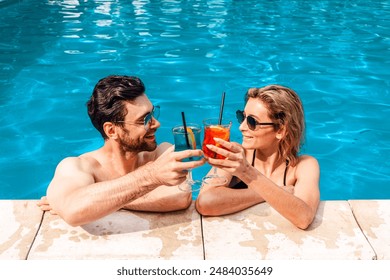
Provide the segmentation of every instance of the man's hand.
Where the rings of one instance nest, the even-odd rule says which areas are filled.
[[[42,196],[44,197],[41,197],[40,201],[37,202],[37,206],[43,211],[48,211],[52,214],[56,215],[56,212],[52,210],[52,208],[49,203],[46,196]]]
[[[159,185],[177,186],[185,180],[189,169],[193,169],[202,165],[207,161],[203,158],[197,161],[182,162],[183,159],[190,157],[196,157],[203,156],[203,152],[200,150],[187,150],[178,152],[174,152],[174,146],[171,146],[148,167],[152,168],[151,173]]]

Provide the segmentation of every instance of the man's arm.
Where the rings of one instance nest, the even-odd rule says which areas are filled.
[[[197,156],[201,155],[201,151],[190,150],[173,153],[173,147],[170,147],[159,157],[155,161],[147,163],[136,170],[116,179],[102,182],[95,182],[91,165],[87,160],[80,158],[65,158],[58,166],[54,176],[47,190],[47,196],[53,211],[59,215],[68,223],[73,226],[89,223],[122,208],[129,203],[143,196],[161,185],[175,186],[184,181],[186,177],[186,170],[202,165],[204,162],[200,161],[186,162],[181,162],[181,159],[192,156]]]
[[[151,171],[146,167],[137,170],[117,179],[96,183],[93,175],[89,170],[88,164],[83,159],[77,158],[65,158],[58,166],[54,176],[47,190],[47,198],[54,212],[61,216],[66,222],[73,226],[84,224],[100,218],[113,212],[119,209],[128,202],[154,189],[157,185],[150,175]]]
[[[141,211],[156,212],[167,212],[181,210],[188,208],[190,205],[192,200],[192,196],[190,192],[184,192],[180,190],[176,187],[164,186],[159,186],[159,187],[127,204],[122,208],[129,210]]]
[[[141,197],[137,198],[126,205],[122,208],[129,210],[143,211],[158,212],[166,212],[180,210],[188,208],[190,205],[192,200],[192,196],[190,192],[185,192],[181,191],[178,187],[164,186],[160,186],[155,189]],[[165,142],[159,145],[154,153],[152,158],[146,160],[155,160],[161,156],[164,152],[173,145],[169,143]]]

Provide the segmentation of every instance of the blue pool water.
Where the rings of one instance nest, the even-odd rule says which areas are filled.
[[[181,121],[180,112],[184,109],[188,122],[196,122],[203,118],[218,116],[221,93],[226,90],[224,118],[235,120],[234,111],[243,108],[243,96],[247,88],[274,83],[286,85],[296,90],[302,98],[305,108],[307,125],[306,142],[303,151],[317,157],[321,166],[321,199],[351,199],[390,198],[390,144],[390,125],[388,120],[390,109],[390,1],[330,0],[263,1],[205,0],[184,1],[174,0],[105,1],[59,0],[14,1],[1,0],[0,5],[1,18],[0,28],[0,199],[38,198],[43,195],[58,162],[66,156],[74,156],[100,146],[103,142],[88,120],[85,104],[97,80],[110,74],[138,75],[145,82],[148,94],[152,101],[161,105],[161,127],[157,135],[159,141],[173,141],[170,129]],[[241,141],[238,125],[234,123],[231,141]],[[208,167],[195,169],[195,176],[203,176]]]

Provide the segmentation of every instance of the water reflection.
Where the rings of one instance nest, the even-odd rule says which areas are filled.
[[[171,141],[169,127],[177,120],[171,115],[178,115],[183,107],[190,116],[202,116],[217,111],[221,92],[227,91],[226,117],[234,119],[230,113],[243,107],[243,95],[247,87],[278,83],[293,87],[301,95],[305,106],[308,126],[306,152],[317,155],[321,162],[324,188],[334,187],[338,196],[348,193],[347,184],[354,182],[354,188],[366,189],[372,180],[365,181],[356,174],[355,169],[367,175],[376,174],[381,185],[390,173],[390,164],[382,159],[389,156],[388,144],[390,124],[384,120],[389,113],[390,81],[388,72],[389,42],[388,16],[390,8],[386,1],[354,1],[330,0],[316,1],[196,0],[190,1],[168,0],[111,1],[70,0],[66,1],[13,1],[11,5],[2,7],[2,19],[0,23],[0,82],[1,128],[0,170],[6,170],[5,185],[11,193],[14,184],[42,192],[58,160],[64,156],[82,152],[94,145],[96,136],[83,109],[92,87],[100,77],[114,73],[139,75],[144,80],[151,98],[164,104],[161,118],[160,141]],[[19,177],[20,171],[9,164],[10,160],[23,169],[28,182]],[[26,160],[26,150],[32,152],[27,156],[38,159],[43,168]],[[235,128],[231,139],[239,139],[239,130]]]

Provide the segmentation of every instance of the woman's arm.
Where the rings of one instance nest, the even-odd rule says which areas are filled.
[[[296,182],[294,188],[294,192],[289,191],[285,188],[282,188],[269,179],[243,159],[242,152],[242,147],[236,143],[215,139],[219,143],[229,150],[214,147],[210,147],[210,149],[222,155],[227,156],[227,160],[210,159],[209,161],[212,165],[217,166],[221,169],[240,178],[243,182],[247,184],[249,189],[256,193],[257,197],[261,197],[283,216],[299,228],[305,229],[310,225],[314,218],[318,207],[320,197],[319,188],[319,178],[320,172],[318,163],[316,159],[310,156],[302,156],[299,161],[295,169]]]
[[[315,158],[308,156],[303,156],[299,162],[296,169],[296,175],[297,181],[294,187],[294,193],[288,192],[285,188],[281,188],[254,168],[249,171],[242,179],[244,181],[248,184],[248,187],[263,197],[274,209],[296,226],[302,229],[306,229],[312,222],[315,216],[318,207],[320,195],[319,192],[319,166],[317,161]]]
[[[257,193],[250,189],[232,189],[228,187],[224,186],[217,186],[204,191],[201,191],[196,201],[196,208],[200,214],[207,216],[217,216],[229,214],[233,213],[238,212],[256,204],[260,203],[264,201]]]
[[[264,199],[251,189],[234,189],[227,186],[235,182],[232,174],[222,169],[217,169],[217,174],[225,177],[228,179],[228,183],[223,186],[215,186],[204,183],[196,201],[196,208],[200,214],[207,216],[216,216],[229,214],[237,212],[264,201]],[[213,174],[214,167],[209,171],[208,175]]]

